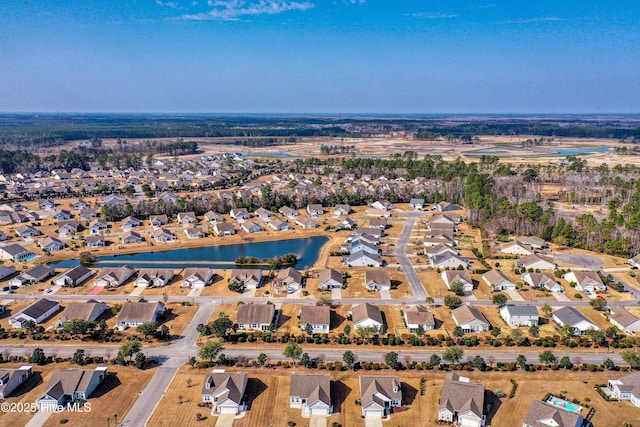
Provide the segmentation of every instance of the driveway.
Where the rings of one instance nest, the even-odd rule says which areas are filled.
[[[365,426],[368,427],[382,427],[382,419],[379,417],[365,417]]]
[[[342,298],[341,288],[339,287],[335,288],[332,288],[331,291],[331,299],[334,300],[338,300]]]
[[[309,427],[326,427],[327,425],[327,417],[322,415],[311,415],[310,420]]]
[[[509,290],[504,292],[511,298],[512,301],[524,301],[524,299],[517,290]]]
[[[232,427],[235,416],[235,414],[222,414],[218,415],[217,420],[215,426],[218,427]]]
[[[385,289],[381,289],[379,292],[380,298],[383,299],[391,299],[390,290]]]
[[[54,411],[37,411],[33,416],[29,421],[29,422],[25,424],[25,427],[38,427],[43,426],[53,412]]]
[[[551,294],[554,296],[557,301],[569,302],[571,301],[564,293],[558,292],[552,292]]]

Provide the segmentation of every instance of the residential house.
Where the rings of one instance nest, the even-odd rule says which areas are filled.
[[[370,208],[365,211],[365,215],[367,216],[378,217],[382,217],[387,218],[391,216],[391,212],[385,209],[382,209]]]
[[[252,221],[247,221],[241,224],[241,228],[245,231],[249,233],[261,232],[265,231],[263,227],[256,223]]]
[[[411,198],[410,200],[409,207],[413,208],[416,210],[421,210],[424,208],[425,200],[421,198]]]
[[[67,271],[56,278],[53,281],[56,286],[65,286],[74,287],[79,286],[95,274],[95,272],[81,265],[80,265]]]
[[[357,239],[350,242],[341,246],[341,251],[343,252],[354,253],[358,252],[363,251],[367,253],[377,255],[380,251],[379,247],[363,239]]]
[[[397,407],[402,405],[402,392],[401,383],[398,377],[394,376],[377,376],[361,375],[359,379],[360,391],[360,399],[362,411],[362,415],[366,418],[382,418],[390,415],[392,408]]]
[[[522,280],[529,285],[535,288],[542,288],[546,289],[551,292],[564,292],[564,288],[558,283],[553,275],[549,273],[530,273],[528,272],[521,275]]]
[[[589,297],[594,298],[598,292],[603,292],[606,290],[606,286],[603,282],[598,273],[594,271],[572,271],[565,274],[563,278],[569,282],[575,284],[575,290],[584,291]]]
[[[420,328],[424,331],[435,329],[435,317],[426,307],[419,305],[404,311],[404,319],[407,329],[412,333],[417,333]]]
[[[85,242],[87,247],[92,248],[104,247],[107,245],[107,241],[103,236],[99,235],[90,235],[85,238]]]
[[[230,284],[237,282],[243,284],[245,288],[252,289],[256,289],[262,285],[263,279],[262,270],[258,269],[233,269],[231,273],[229,281]]]
[[[100,219],[96,219],[92,221],[91,221],[89,225],[90,234],[94,235],[108,229],[108,224],[107,222]]]
[[[168,223],[168,219],[167,215],[162,214],[164,215],[154,215],[150,216],[150,226],[155,227],[161,227],[167,224]]]
[[[381,201],[376,201],[371,204],[371,207],[375,209],[382,210],[391,210],[395,209],[395,206],[388,201],[386,200],[379,200]]]
[[[468,378],[460,376],[454,373],[449,373],[446,377],[442,388],[438,412],[438,420],[454,423],[460,426],[471,427],[483,427],[485,422],[484,409],[484,402],[485,392],[484,385],[479,383],[471,382]]]
[[[553,319],[559,327],[563,327],[565,325],[571,325],[574,329],[574,333],[578,335],[584,335],[588,329],[599,330],[598,326],[589,320],[579,311],[573,307],[568,306],[553,312]]]
[[[447,268],[451,269],[464,268],[469,268],[469,263],[467,259],[461,257],[456,254],[448,252],[446,252],[441,255],[436,255],[430,258],[430,265],[435,268],[445,269]]]
[[[279,213],[288,218],[292,218],[299,215],[299,212],[287,206],[282,206],[278,211]]]
[[[0,266],[0,281],[5,279],[10,276],[16,272],[16,267],[12,265],[10,266]]]
[[[346,256],[342,261],[349,266],[359,266],[380,267],[383,265],[383,261],[379,255],[366,252],[365,253],[364,249]]]
[[[190,239],[204,238],[207,234],[199,227],[191,227],[183,230],[186,237]]]
[[[268,302],[264,304],[240,304],[237,308],[237,313],[236,330],[248,332],[253,331],[264,332],[272,330],[273,326],[277,325],[278,312],[273,303]]]
[[[88,208],[86,209],[81,209],[79,213],[80,217],[80,219],[85,220],[87,220],[95,218],[98,216],[97,210],[93,208]]]
[[[333,213],[333,217],[338,218],[342,216],[348,216],[351,212],[352,210],[350,205],[346,204],[339,204],[334,207]]]
[[[181,285],[183,287],[188,287],[194,289],[204,288],[206,286],[212,283],[213,277],[214,276],[213,271],[209,268],[186,268],[181,276],[183,277]]]
[[[465,304],[451,311],[452,318],[455,322],[465,333],[469,333],[483,331],[487,331],[491,329],[491,325],[482,312],[477,307]]]
[[[536,252],[528,246],[526,246],[517,241],[513,241],[504,244],[497,248],[497,252],[504,254],[526,256],[531,255]]]
[[[441,277],[448,289],[451,289],[451,285],[454,283],[461,283],[463,287],[462,291],[466,293],[472,293],[474,286],[473,281],[470,274],[467,270],[446,270],[441,272]]]
[[[56,329],[60,329],[63,328],[66,322],[79,319],[90,322],[94,322],[109,308],[107,304],[92,299],[82,302],[70,302],[65,306],[61,316],[56,324]]]
[[[58,223],[58,227],[57,232],[60,237],[68,237],[78,232],[79,230],[79,225],[77,221],[73,220],[63,221]]]
[[[129,216],[128,216],[121,221],[121,227],[124,231],[128,231],[132,229],[133,228],[138,227],[142,225],[141,221],[136,218]]]
[[[383,218],[373,218],[369,220],[369,227],[367,228],[371,229],[378,230],[378,233],[380,233],[378,237],[382,237],[384,234],[384,230],[389,227],[389,224],[387,219]]]
[[[635,372],[622,377],[616,380],[608,380],[608,388],[611,392],[613,396],[619,400],[629,400],[635,407],[640,407],[640,372]]]
[[[33,373],[32,366],[24,365],[17,369],[5,368],[0,369],[0,399],[4,400],[8,398],[18,387],[26,382],[30,378]]]
[[[66,210],[59,210],[61,211],[57,211],[52,214],[52,218],[56,221],[63,221],[68,220],[70,219],[72,215],[71,215],[70,211]]]
[[[451,246],[443,243],[429,246],[424,249],[424,254],[431,258],[448,254],[458,255],[458,251]]]
[[[255,216],[265,220],[268,219],[274,215],[274,213],[267,209],[261,207],[257,209],[254,211]]]
[[[134,281],[134,286],[143,288],[154,287],[162,287],[168,284],[174,276],[174,270],[170,268],[141,268],[138,273],[138,277]]]
[[[360,328],[371,327],[377,330],[384,324],[382,313],[378,307],[367,303],[363,303],[358,305],[353,306],[351,311],[352,321],[355,328]]]
[[[320,416],[330,416],[332,413],[331,396],[330,377],[328,374],[307,374],[293,373],[290,378],[290,391],[289,395],[290,399],[289,404],[290,408],[301,408],[303,417]]]
[[[206,375],[202,389],[202,398],[204,402],[213,404],[212,412],[216,414],[239,414],[247,410],[244,402],[244,395],[248,382],[248,374],[244,372],[225,373],[214,369],[212,372]]]
[[[121,240],[123,244],[132,244],[141,243],[143,240],[142,236],[138,233],[134,231],[128,231],[121,234]]]
[[[285,291],[288,293],[293,293],[301,289],[302,285],[302,274],[297,270],[291,267],[284,269],[279,271],[276,277],[273,281],[273,285],[274,285],[278,293],[284,293]]]
[[[25,240],[31,238],[40,234],[38,230],[33,227],[26,225],[21,225],[17,227],[14,230],[17,236]]]
[[[640,252],[639,254],[632,258],[631,258],[628,260],[630,264],[632,269],[639,269],[640,267]]]
[[[342,229],[351,230],[357,228],[357,223],[353,220],[349,218],[345,218],[338,223],[337,227],[338,229]]]
[[[546,258],[536,254],[532,254],[518,259],[515,262],[516,267],[521,268],[537,270],[554,270],[558,267],[553,262]]]
[[[448,202],[443,201],[438,203],[435,207],[438,212],[448,212],[452,211],[461,210],[461,208],[459,205],[450,203]]]
[[[222,222],[225,220],[223,216],[213,211],[209,211],[204,214],[204,219],[205,221],[213,223]]]
[[[305,229],[312,229],[319,228],[320,225],[315,221],[309,218],[296,218],[298,219],[294,219],[295,224]]]
[[[51,199],[44,199],[39,202],[39,205],[40,209],[44,209],[49,210],[55,208],[55,202]]]
[[[85,209],[89,207],[88,203],[81,199],[78,199],[78,200],[72,203],[71,206],[73,209],[80,210]]]
[[[512,281],[505,275],[501,272],[496,270],[490,270],[482,275],[483,281],[494,291],[505,291],[516,290],[516,284]]]
[[[529,326],[538,326],[539,321],[539,317],[537,309],[535,306],[527,305],[513,305],[509,304],[501,307],[499,311],[502,318],[510,327]]]
[[[242,220],[249,219],[249,214],[246,208],[234,208],[230,210],[230,214],[231,218],[238,220]]]
[[[213,227],[214,232],[219,236],[227,236],[234,235],[236,231],[233,226],[232,224],[226,223],[216,222]]]
[[[322,205],[320,204],[309,204],[306,209],[307,212],[310,216],[315,217],[319,216],[324,214],[324,210]]]
[[[124,330],[130,327],[136,327],[145,323],[158,321],[159,317],[165,313],[165,305],[161,302],[134,302],[128,301],[123,304],[117,318],[117,329]]]
[[[55,238],[49,236],[45,236],[44,238],[38,241],[39,246],[45,251],[57,251],[62,250],[66,247],[65,243]]]
[[[162,243],[166,243],[175,241],[177,239],[175,235],[171,232],[166,229],[162,228],[158,228],[160,229],[153,230],[150,234],[152,238],[154,238],[156,242]]]
[[[323,290],[337,288],[341,288],[343,283],[343,274],[340,272],[330,268],[320,271],[318,278],[318,288]]]
[[[311,325],[312,333],[329,333],[330,327],[330,319],[331,311],[329,306],[310,306],[306,305],[301,307],[300,319],[301,329],[306,331],[307,325]]]
[[[582,415],[578,412],[572,411],[565,409],[561,406],[538,400],[533,400],[528,409],[523,422],[522,427],[582,427],[585,421]]]
[[[98,367],[92,370],[73,369],[57,370],[52,375],[45,393],[36,400],[42,412],[51,411],[61,405],[79,400],[88,400],[97,387],[105,380],[108,374],[107,367]]]
[[[40,264],[42,265],[37,265],[26,271],[14,277],[9,281],[10,285],[15,286],[21,286],[28,285],[36,283],[43,282],[55,274],[55,269],[45,264]]]
[[[535,236],[520,236],[515,238],[515,241],[520,243],[523,245],[528,246],[534,249],[544,249],[548,247],[548,246],[545,240],[539,237]]]
[[[12,327],[17,328],[23,327],[26,322],[31,321],[35,322],[36,324],[40,324],[44,322],[61,308],[58,302],[43,298],[37,301],[15,315],[9,318],[9,322]]]
[[[640,320],[634,315],[630,313],[623,308],[616,305],[611,311],[609,315],[609,320],[613,325],[617,327],[622,331],[628,334],[632,334],[636,332],[640,332]]]
[[[180,224],[185,225],[189,225],[197,222],[198,220],[194,212],[179,212],[177,216],[177,222]]]
[[[114,267],[106,267],[101,269],[94,283],[95,286],[110,287],[117,287],[127,282],[135,273],[135,271],[132,267],[125,265],[126,266]]]
[[[364,276],[365,286],[367,290],[391,290],[391,282],[389,274],[387,270],[366,270]]]
[[[275,218],[268,221],[267,220],[267,225],[276,231],[281,231],[290,230],[293,228],[286,222]]]

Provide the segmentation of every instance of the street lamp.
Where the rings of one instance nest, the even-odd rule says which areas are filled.
[[[107,422],[107,427],[110,427],[110,418],[108,417],[106,418],[105,418]]]
[[[117,427],[117,414],[114,414],[114,425]]]

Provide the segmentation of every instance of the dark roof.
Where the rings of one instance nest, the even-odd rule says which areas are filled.
[[[53,308],[60,305],[57,301],[52,301],[44,298],[37,301],[30,306],[24,309],[21,313],[36,319]]]

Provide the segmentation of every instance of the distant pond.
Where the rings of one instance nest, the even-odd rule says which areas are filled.
[[[582,147],[562,148],[554,150],[550,153],[512,154],[508,146],[504,146],[500,147],[493,147],[477,150],[467,153],[474,155],[489,154],[501,157],[512,157],[516,156],[521,157],[554,157],[559,156],[582,155],[608,152],[612,147],[608,146],[588,147]],[[514,146],[513,149],[516,151],[522,148]]]
[[[239,256],[250,256],[258,258],[265,258],[284,255],[288,253],[295,253],[298,257],[296,268],[301,269],[312,266],[317,260],[323,246],[330,238],[322,236],[262,242],[252,242],[228,245],[212,246],[197,248],[187,248],[113,256],[98,257],[97,267],[129,265],[137,267],[159,267],[178,268],[199,266],[220,269],[238,268],[233,263]],[[69,268],[79,265],[79,259],[59,261],[51,265],[61,268]]]

